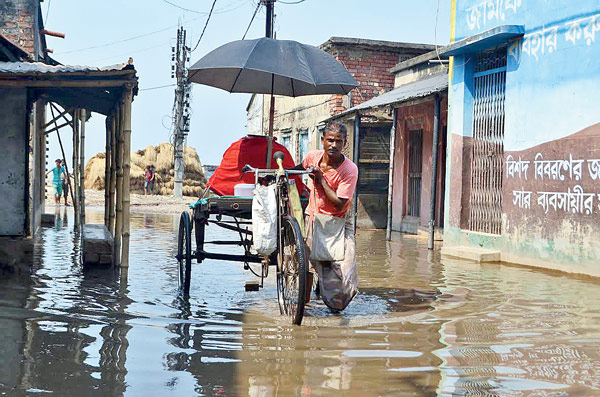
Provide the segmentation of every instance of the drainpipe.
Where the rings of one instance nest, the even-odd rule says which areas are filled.
[[[395,148],[395,140],[398,108],[392,108],[392,125],[390,133],[390,145],[389,168],[388,201],[387,212],[387,218],[386,237],[387,241],[391,241],[392,217],[393,187],[392,189],[393,181],[394,164]]]
[[[359,143],[360,135],[359,135],[361,120],[360,112],[356,112],[354,121],[353,136],[353,162],[357,165],[359,172],[359,176],[358,180],[360,180],[359,153]],[[357,217],[358,201],[358,182],[355,190],[353,199],[354,203],[354,228],[356,232]]]
[[[435,93],[434,104],[435,102],[432,150],[432,177],[431,192],[430,209],[429,238],[428,249],[432,250],[434,247],[435,215],[436,194],[437,188],[438,160],[439,131],[440,111],[440,104],[441,100],[439,95]]]

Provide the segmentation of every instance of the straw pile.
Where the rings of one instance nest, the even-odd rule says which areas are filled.
[[[132,191],[143,192],[145,170],[148,165],[154,165],[156,177],[154,192],[163,195],[172,195],[174,185],[174,176],[173,145],[169,143],[163,143],[157,146],[148,146],[146,149],[131,153],[131,167],[130,171]],[[187,196],[197,196],[202,193],[206,185],[206,181],[198,155],[195,149],[191,147],[185,147],[184,154],[185,169],[184,174],[183,194]],[[85,168],[85,189],[104,190],[105,162],[105,153],[98,153],[89,160]]]

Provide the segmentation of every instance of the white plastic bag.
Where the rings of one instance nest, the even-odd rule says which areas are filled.
[[[253,192],[252,213],[253,248],[261,255],[269,255],[275,251],[277,247],[277,213],[276,190],[276,185],[272,184],[267,186],[257,185]]]
[[[345,227],[346,219],[339,217],[317,213],[314,217],[313,232],[310,259],[314,261],[323,261],[327,262],[338,261],[343,261],[345,257]]]

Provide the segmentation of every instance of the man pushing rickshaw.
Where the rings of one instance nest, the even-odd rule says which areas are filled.
[[[234,143],[226,152],[221,163],[209,180],[208,187],[216,196],[203,197],[193,205],[193,217],[186,212],[181,215],[178,247],[179,277],[184,295],[190,294],[191,258],[200,263],[206,259],[212,259],[244,262],[245,268],[260,278],[262,286],[271,266],[276,267],[278,298],[281,313],[289,316],[294,324],[301,324],[305,305],[310,296],[313,271],[318,275],[319,292],[327,306],[336,311],[343,310],[357,293],[357,276],[355,260],[354,225],[352,216],[348,213],[356,186],[358,173],[356,165],[341,152],[346,140],[346,130],[342,124],[330,124],[322,138],[323,150],[311,151],[297,167],[287,150],[273,138],[273,126],[275,95],[297,96],[327,94],[347,94],[359,84],[332,56],[318,48],[293,41],[262,38],[228,43],[207,54],[187,71],[187,81],[220,88],[232,92],[271,94],[268,136],[247,136]],[[205,229],[211,223],[238,233],[239,241],[205,241]],[[244,255],[210,252],[205,249],[205,244],[242,246]],[[307,198],[301,198],[305,189],[299,174],[309,174],[312,180]],[[191,249],[192,240],[196,243],[195,251]],[[195,239],[190,238],[193,229]]]
[[[306,243],[310,253],[311,264],[318,275],[319,294],[327,306],[334,310],[343,310],[358,291],[358,281],[355,252],[354,223],[353,213],[349,212],[356,187],[358,176],[358,167],[349,159],[343,155],[342,150],[346,142],[347,133],[344,125],[340,123],[330,123],[321,139],[323,149],[310,151],[297,169],[311,169],[312,188],[306,214]]]

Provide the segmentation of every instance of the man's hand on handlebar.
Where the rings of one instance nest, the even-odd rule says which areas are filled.
[[[309,176],[314,180],[317,182],[321,183],[323,176],[322,170],[320,168],[316,167],[309,167],[311,168]]]

